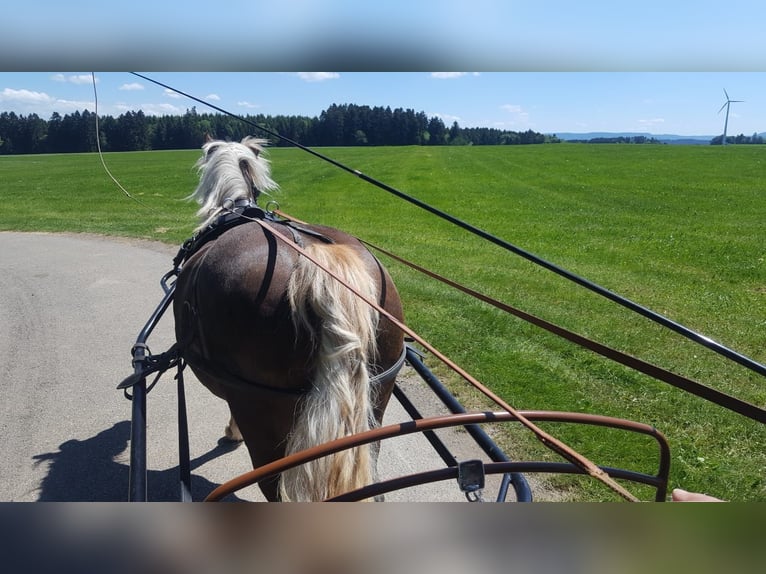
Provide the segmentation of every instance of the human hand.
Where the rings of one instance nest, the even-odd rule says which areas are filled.
[[[723,500],[707,495],[699,493],[688,492],[682,489],[677,488],[672,491],[671,500],[674,502],[724,502]]]

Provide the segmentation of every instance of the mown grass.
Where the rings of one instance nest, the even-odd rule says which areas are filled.
[[[323,153],[704,334],[759,361],[766,362],[766,279],[762,231],[766,213],[762,175],[766,166],[766,148],[761,146],[695,147],[561,144],[546,146],[430,148],[334,148]],[[616,416],[653,424],[669,438],[673,454],[672,484],[736,500],[766,500],[766,432],[764,426],[601,358],[422,277],[383,257],[402,292],[408,324],[517,408],[582,411]],[[759,405],[766,404],[764,379],[574,284],[459,229],[300,150],[276,148],[270,151],[275,177],[283,188],[277,199],[284,210],[301,219],[336,226],[549,321]],[[194,188],[196,151],[106,154],[107,165],[127,190],[144,204],[131,201],[107,178],[96,154],[0,157],[3,208],[0,229],[92,232],[182,242],[193,229],[195,207],[182,200]],[[611,431],[550,425],[546,427],[600,464],[652,471],[656,456],[646,440]],[[614,500],[614,496],[589,478],[555,477],[554,484],[582,500]],[[514,429],[502,438],[513,458],[549,457],[526,433]],[[473,391],[438,368],[465,403],[477,401]]]

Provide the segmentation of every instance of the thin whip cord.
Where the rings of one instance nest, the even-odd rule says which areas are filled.
[[[98,95],[96,85],[96,81],[95,72],[91,72],[95,104],[95,133],[97,149],[101,163],[105,171],[110,178],[127,197],[133,200],[145,208],[150,208],[138,199],[131,195],[113,175],[107,166],[104,158],[100,143],[99,113],[98,112]]]
[[[709,349],[761,375],[766,377],[766,366],[710,338],[633,301],[550,262],[536,255],[487,232],[359,171],[351,168],[337,161],[272,130],[180,90],[136,72],[129,73],[184,96],[203,105],[237,119],[266,133],[303,150],[379,188],[392,194],[500,247],[534,263],[643,316],[648,319],[665,327],[696,343]]]

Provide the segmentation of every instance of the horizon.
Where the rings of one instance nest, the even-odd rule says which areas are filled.
[[[409,109],[442,119],[448,128],[456,121],[461,128],[483,127],[514,131],[534,131],[547,134],[627,133],[689,137],[714,137],[723,133],[725,111],[719,111],[728,91],[732,100],[745,100],[731,105],[727,135],[762,133],[766,131],[766,74],[745,72],[320,72],[175,72],[145,74],[149,77],[190,94],[237,115],[294,116],[317,117],[332,104],[349,104]],[[91,73],[0,72],[0,111],[26,115],[34,113],[47,121],[54,112],[64,115],[78,111],[96,112]],[[194,106],[201,113],[215,110],[126,72],[97,72],[98,115],[118,116],[125,112],[142,110],[146,115],[182,115]]]

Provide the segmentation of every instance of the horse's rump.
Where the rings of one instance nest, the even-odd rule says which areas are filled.
[[[399,359],[403,345],[401,332],[368,305],[332,277],[255,223],[248,223],[229,230],[189,259],[178,279],[175,305],[177,338],[187,352],[187,360],[203,384],[227,400],[248,446],[254,466],[260,466],[289,452],[362,431],[379,422],[393,386],[393,378],[374,395],[369,387],[368,363],[375,370],[387,369]],[[308,253],[398,318],[402,309],[393,283],[381,265],[357,240],[337,230],[318,226],[305,226],[333,240],[330,244],[296,230],[284,233],[292,241],[297,237]],[[370,481],[369,453],[362,449],[307,468],[284,473],[282,497],[293,499],[322,499]],[[293,413],[298,423],[289,434]],[[330,476],[318,487],[318,475]],[[291,488],[294,481],[304,486]]]

